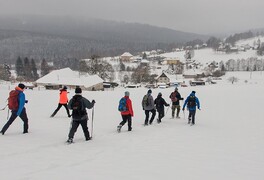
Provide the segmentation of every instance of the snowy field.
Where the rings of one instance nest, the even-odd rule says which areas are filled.
[[[4,180],[70,180],[74,179],[79,180],[171,180],[264,180],[263,170],[264,164],[264,120],[263,116],[264,88],[264,73],[258,72],[253,72],[250,79],[250,72],[238,72],[234,75],[239,78],[239,82],[232,85],[226,79],[233,74],[229,74],[215,85],[179,88],[181,94],[185,99],[192,90],[196,91],[201,104],[201,111],[197,111],[195,126],[188,126],[187,121],[188,112],[180,113],[181,119],[170,119],[171,113],[170,109],[160,125],[156,123],[147,127],[142,126],[144,119],[144,115],[141,105],[141,99],[148,90],[144,88],[134,89],[129,89],[134,109],[133,126],[132,132],[128,132],[126,124],[119,135],[115,130],[122,118],[117,110],[118,102],[126,89],[118,88],[114,91],[96,92],[82,92],[89,100],[95,99],[93,141],[86,142],[80,126],[75,136],[75,143],[71,145],[65,145],[70,125],[70,120],[66,115],[66,111],[62,108],[54,118],[48,118],[57,106],[59,92],[52,90],[26,90],[25,94],[29,102],[26,106],[29,119],[30,130],[28,134],[22,134],[22,121],[18,118],[10,127],[4,136],[0,136],[1,145],[0,150],[0,177]],[[10,85],[0,84],[0,98],[1,106],[4,108]],[[174,88],[167,89],[153,89],[153,97],[157,96],[158,92],[162,92],[164,99],[169,102],[168,96]],[[7,110],[0,111],[0,126],[3,126],[7,118]],[[69,98],[74,95],[74,90],[70,90]],[[88,114],[91,120],[91,109]]]

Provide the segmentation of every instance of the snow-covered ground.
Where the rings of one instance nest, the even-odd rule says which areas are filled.
[[[51,179],[60,180],[72,179],[113,180],[158,180],[162,179],[201,180],[260,180],[264,179],[263,169],[264,165],[264,127],[262,102],[264,102],[264,73],[254,71],[250,77],[249,72],[236,72],[226,74],[223,80],[214,85],[179,88],[180,92],[185,99],[192,90],[196,91],[201,103],[201,111],[197,111],[196,119],[197,125],[190,127],[186,119],[188,112],[180,113],[181,119],[170,119],[171,113],[170,108],[161,124],[156,124],[146,127],[142,126],[144,119],[144,115],[141,105],[141,99],[148,90],[144,88],[134,89],[128,89],[118,88],[113,91],[97,92],[83,92],[84,96],[91,100],[95,98],[96,102],[94,113],[94,140],[86,142],[80,126],[75,136],[75,143],[71,145],[65,145],[70,125],[70,120],[66,115],[66,111],[62,108],[54,118],[48,118],[57,106],[59,92],[52,90],[26,90],[25,94],[29,102],[26,106],[29,119],[30,130],[28,134],[22,134],[22,121],[18,118],[10,127],[4,136],[0,136],[1,145],[0,150],[0,179],[21,180]],[[132,132],[128,132],[126,124],[119,135],[116,131],[116,127],[122,119],[117,109],[118,102],[126,90],[130,91],[134,109],[133,126]],[[9,91],[14,87],[6,84],[0,84],[0,101],[3,108]],[[153,89],[154,98],[161,91],[166,101],[170,102],[168,97],[174,88],[166,89]],[[0,126],[3,126],[7,118],[7,110],[0,111]],[[225,79],[234,75],[241,80],[233,85]],[[74,96],[74,90],[70,90],[69,97]],[[89,115],[91,119],[91,109]]]
[[[262,58],[256,55],[256,50],[247,50],[246,52],[242,51],[240,51],[237,53],[233,53],[227,54],[223,52],[216,52],[212,49],[210,48],[206,48],[204,49],[194,50],[194,55],[193,59],[200,63],[205,64],[212,61],[219,62],[221,61],[226,62],[231,59],[237,60],[238,59],[246,59],[252,57],[256,57]],[[173,52],[162,54],[162,56],[172,58],[178,58],[182,61],[184,62],[185,58],[184,59],[185,51],[181,51],[179,52]]]

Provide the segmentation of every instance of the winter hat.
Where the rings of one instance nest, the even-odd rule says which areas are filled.
[[[150,88],[147,93],[150,94],[152,93],[152,90]]]
[[[22,89],[26,88],[25,87],[25,85],[21,83],[17,85],[19,86],[18,87]]]
[[[125,93],[125,96],[129,96],[130,94],[127,90]]]
[[[179,90],[177,89],[179,88],[175,87],[175,91]]]
[[[192,91],[193,94],[197,93],[195,92],[197,91]]]
[[[62,88],[66,90],[67,88],[67,86],[65,86]]]
[[[82,89],[80,87],[76,87],[75,92],[77,94],[81,94],[82,93]]]
[[[160,92],[159,91],[158,96],[162,96],[162,93]]]

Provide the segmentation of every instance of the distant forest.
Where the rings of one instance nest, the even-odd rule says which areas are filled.
[[[79,20],[66,18],[41,16],[35,17],[26,16],[24,17],[14,18],[0,17],[0,22],[1,26],[0,33],[0,63],[14,63],[19,56],[39,60],[45,59],[49,61],[71,59],[79,59],[88,58],[93,55],[96,54],[100,56],[113,56],[120,55],[127,51],[135,55],[135,53],[155,49],[170,50],[178,46],[183,46],[186,42],[198,39],[203,41],[209,38],[208,36],[191,33],[188,33],[144,24],[109,21],[94,19]]]

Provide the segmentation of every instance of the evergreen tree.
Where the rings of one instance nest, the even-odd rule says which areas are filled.
[[[25,76],[25,80],[30,81],[33,79],[32,70],[31,65],[28,58],[26,56],[24,59],[24,66]]]
[[[22,76],[23,78],[25,74],[24,70],[24,66],[21,58],[19,57],[21,56],[19,56],[16,62],[16,72],[18,77]]]
[[[44,58],[41,63],[41,76],[44,76],[50,72],[50,68],[48,64]]]
[[[147,55],[144,51],[142,59],[147,59]]]
[[[39,77],[37,70],[36,64],[34,59],[31,59],[31,71],[33,79],[33,80],[37,80]]]

